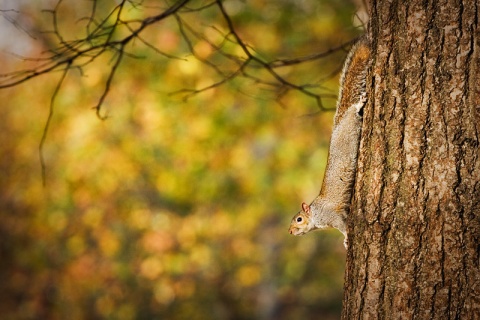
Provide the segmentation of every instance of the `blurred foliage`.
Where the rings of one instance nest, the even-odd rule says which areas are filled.
[[[145,59],[129,59],[120,67],[104,106],[108,119],[101,122],[91,109],[96,103],[103,88],[110,61],[100,59],[80,73],[69,73],[57,97],[52,121],[43,150],[47,166],[46,187],[42,186],[38,147],[49,111],[48,106],[60,74],[52,74],[0,92],[1,107],[0,244],[0,313],[3,319],[332,319],[340,317],[345,253],[340,233],[333,230],[296,238],[287,233],[290,218],[299,210],[301,201],[311,201],[319,191],[326,160],[332,113],[317,113],[315,102],[300,93],[291,92],[277,99],[279,94],[248,79],[239,79],[183,100],[182,94],[171,95],[177,90],[203,87],[218,80],[218,75],[190,54],[174,20],[168,20],[141,34],[144,38],[180,60],[168,58],[137,42],[130,50]],[[272,59],[319,52],[354,37],[359,32],[350,26],[355,8],[347,1],[232,1],[224,3],[242,37],[261,54]],[[346,53],[340,52],[327,58],[284,69],[282,73],[297,82],[322,82],[319,90],[328,94],[336,93],[338,77],[327,77],[340,67]],[[180,15],[183,20],[213,41],[222,41],[223,23],[213,9]],[[62,6],[60,25],[75,34],[80,17],[88,12],[91,1],[72,1]],[[40,10],[55,3],[23,1],[20,9],[40,31],[48,29],[49,21]],[[198,39],[192,43],[198,56],[211,58],[223,68],[221,57],[214,57],[209,44]],[[29,56],[45,50],[46,44],[18,35],[17,41],[31,41]],[[3,53],[0,57],[11,68],[22,66],[21,61]],[[331,99],[324,102],[332,108],[335,102]],[[111,2],[97,2],[106,8]],[[132,9],[131,16],[143,14]],[[145,2],[141,7],[146,11],[150,8]]]

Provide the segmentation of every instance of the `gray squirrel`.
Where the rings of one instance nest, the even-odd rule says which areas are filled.
[[[345,237],[344,244],[347,249],[348,242],[346,228],[346,219],[351,199],[357,162],[359,142],[362,124],[363,108],[366,102],[365,82],[366,74],[370,58],[370,48],[365,38],[361,38],[352,48],[347,57],[341,74],[339,95],[331,139],[326,169],[322,186],[319,194],[310,205],[302,202],[302,208],[293,218],[290,225],[289,233],[295,235],[302,235],[313,230],[334,227],[343,233]]]

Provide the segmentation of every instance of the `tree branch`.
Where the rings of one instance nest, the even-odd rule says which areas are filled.
[[[280,73],[279,68],[294,66],[324,58],[351,45],[356,38],[326,51],[294,58],[269,60],[264,58],[251,46],[246,43],[241,37],[224,5],[223,0],[212,0],[196,7],[188,6],[190,0],[172,1],[168,8],[149,7],[149,10],[161,10],[157,13],[142,19],[125,19],[126,13],[130,5],[134,8],[141,6],[129,0],[120,0],[102,16],[97,1],[93,1],[89,14],[79,20],[86,21],[85,29],[86,35],[77,39],[68,39],[61,25],[60,7],[64,4],[64,0],[57,0],[55,7],[51,10],[44,10],[51,15],[52,30],[44,33],[53,35],[55,43],[38,58],[22,58],[23,60],[36,63],[36,67],[0,74],[0,89],[17,86],[42,75],[62,70],[62,75],[57,83],[50,102],[48,115],[39,145],[39,155],[44,185],[46,179],[46,163],[44,155],[44,147],[54,114],[56,100],[69,70],[78,69],[83,75],[83,69],[107,53],[112,53],[112,62],[108,67],[108,74],[97,102],[93,108],[100,119],[106,119],[108,115],[102,113],[102,107],[113,85],[113,80],[125,57],[139,58],[136,54],[127,52],[127,46],[137,40],[156,53],[168,59],[184,59],[161,50],[141,36],[146,29],[168,18],[175,19],[180,37],[184,42],[190,54],[201,63],[215,72],[217,78],[200,88],[185,88],[171,93],[172,95],[183,94],[184,101],[199,93],[214,89],[239,78],[246,79],[273,90],[278,103],[282,104],[281,99],[290,92],[295,91],[314,99],[320,110],[326,110],[321,99],[333,96],[316,93],[321,85],[312,83],[298,84]],[[200,31],[196,25],[190,25],[182,15],[199,13],[205,10],[211,10],[218,15],[226,26],[226,31],[221,31],[220,27],[210,26],[222,36],[219,44]],[[8,15],[11,10],[0,10],[0,13],[18,29],[34,38],[32,34]],[[195,44],[200,40],[211,46],[212,52],[206,57],[197,52]],[[45,38],[41,37],[47,43],[51,43]]]
[[[84,38],[73,40],[67,40],[61,32],[58,16],[59,8],[64,0],[58,0],[54,9],[46,12],[52,13],[53,32],[59,45],[50,51],[49,55],[45,58],[31,59],[42,63],[31,69],[22,70],[1,75],[0,89],[16,86],[33,78],[64,68],[82,68],[93,62],[108,51],[113,51],[116,56],[106,81],[104,89],[95,107],[96,113],[102,120],[106,117],[101,114],[101,107],[105,100],[111,87],[113,78],[125,55],[135,57],[125,52],[126,47],[133,39],[137,39],[143,44],[157,53],[167,58],[182,59],[162,51],[139,35],[150,26],[172,16],[176,19],[179,31],[190,52],[198,61],[212,69],[219,75],[220,79],[200,89],[182,89],[172,94],[183,93],[187,92],[186,99],[197,93],[218,87],[239,77],[250,79],[257,83],[277,89],[279,98],[290,91],[295,90],[315,100],[321,110],[325,109],[321,98],[325,96],[317,93],[311,89],[319,85],[310,84],[298,84],[279,74],[276,69],[288,66],[298,65],[307,62],[323,58],[352,44],[356,39],[351,40],[341,45],[323,52],[290,59],[279,59],[268,61],[260,57],[239,35],[230,16],[226,10],[221,0],[215,0],[195,8],[186,6],[190,0],[180,0],[156,15],[136,20],[123,20],[122,16],[126,3],[132,3],[128,0],[122,0],[99,21],[97,21],[97,3],[93,1],[90,15],[84,18],[88,20],[85,28],[87,34]],[[210,9],[217,8],[228,29],[228,33],[224,35],[224,42],[230,42],[240,47],[245,57],[241,57],[229,52],[223,48],[223,44],[217,45],[188,24],[180,16],[180,12],[185,14]],[[207,42],[217,54],[236,67],[228,71],[222,69],[221,65],[207,58],[203,58],[196,53],[192,40],[193,38]],[[114,39],[114,35],[119,26],[125,26],[128,31],[127,35],[119,39]],[[271,78],[254,75],[259,70],[265,70]]]
[[[46,164],[44,156],[44,146],[54,113],[54,109],[55,101],[68,72],[70,68],[71,60],[64,69],[62,74],[55,88],[50,101],[49,112],[43,131],[41,139],[39,145],[39,156],[41,168],[42,178],[43,185],[45,186],[46,182]]]
[[[108,77],[106,81],[104,90],[97,104],[94,108],[96,112],[97,117],[103,120],[104,120],[108,117],[105,115],[101,115],[101,107],[104,102],[105,99],[110,90],[111,84],[116,71],[122,60],[124,52],[124,49],[122,45],[121,47],[118,51],[118,56],[117,56],[113,65],[111,69]]]

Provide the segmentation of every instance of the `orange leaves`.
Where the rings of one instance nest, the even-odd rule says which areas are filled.
[[[174,243],[174,239],[169,233],[160,231],[151,231],[144,234],[141,240],[142,246],[146,252],[157,255],[161,255],[173,249]]]
[[[162,260],[159,256],[152,256],[143,260],[140,266],[140,274],[150,280],[154,280],[157,279],[164,269],[163,265]]]

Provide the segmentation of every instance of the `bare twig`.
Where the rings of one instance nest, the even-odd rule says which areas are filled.
[[[44,156],[44,146],[54,113],[55,100],[70,68],[71,60],[64,69],[62,75],[57,84],[51,98],[50,103],[49,112],[43,131],[41,139],[39,145],[39,156],[41,168],[42,178],[43,185],[45,186],[46,182],[46,164]]]
[[[345,50],[358,40],[358,38],[354,38],[338,46],[322,52],[309,55],[301,57],[289,59],[281,59],[272,61],[267,64],[272,68],[276,68],[294,65],[319,59],[324,58],[331,55],[336,52],[341,50]]]
[[[350,46],[356,39],[351,40],[329,50],[300,57],[269,60],[264,57],[252,46],[242,39],[224,5],[222,0],[211,0],[196,7],[190,4],[190,0],[178,0],[166,1],[171,4],[168,8],[149,7],[149,9],[160,10],[157,14],[141,19],[127,20],[125,12],[130,8],[137,8],[142,2],[137,3],[131,0],[119,0],[102,17],[96,0],[92,0],[91,12],[80,20],[86,21],[85,30],[86,34],[78,39],[68,39],[60,23],[59,9],[64,0],[58,0],[53,10],[46,10],[52,17],[52,30],[46,33],[53,35],[56,45],[42,53],[41,57],[32,59],[20,56],[25,61],[34,61],[37,65],[33,68],[0,74],[0,89],[15,86],[42,75],[61,70],[62,74],[50,99],[49,111],[39,145],[39,154],[43,183],[46,184],[46,163],[44,153],[44,147],[54,114],[57,98],[69,70],[76,69],[82,74],[85,67],[106,54],[112,56],[104,86],[94,108],[99,119],[106,119],[108,115],[103,112],[102,107],[112,87],[114,78],[125,57],[139,58],[135,53],[127,52],[129,44],[134,43],[135,39],[160,55],[169,59],[186,59],[164,52],[141,36],[142,32],[151,26],[167,18],[175,18],[179,33],[191,55],[214,72],[215,79],[209,84],[199,88],[191,89],[187,88],[171,93],[173,95],[182,94],[185,100],[200,93],[217,88],[240,77],[259,85],[260,89],[275,93],[277,103],[282,104],[282,98],[291,92],[298,92],[314,100],[321,111],[326,110],[323,104],[322,98],[333,98],[332,94],[318,93],[322,82],[336,74],[338,69],[323,79],[316,79],[315,83],[300,84],[280,72],[280,68],[294,66],[324,58]],[[198,26],[188,23],[184,15],[195,13],[204,10],[214,10],[226,25],[226,30],[222,31],[214,26],[209,26],[219,33],[223,40],[216,42],[198,30]],[[17,28],[34,38],[30,33],[9,15],[10,10],[0,10],[0,14]],[[196,48],[197,41],[205,41],[213,50],[205,58]],[[238,47],[242,51],[238,55]],[[236,50],[232,50],[232,43]]]
[[[171,93],[171,95],[174,95],[184,93],[188,93],[183,97],[185,101],[197,94],[200,93],[216,88],[230,81],[235,78],[239,75],[242,74],[243,68],[246,67],[246,63],[239,68],[239,69],[235,71],[230,74],[224,76],[221,80],[199,89],[182,89],[178,91]]]
[[[271,65],[258,57],[251,52],[246,44],[242,40],[234,28],[233,23],[230,17],[226,11],[221,0],[217,0],[217,4],[223,17],[227,24],[230,32],[233,36],[235,38],[236,42],[242,49],[249,59],[258,63],[267,71],[283,86],[291,88],[297,90],[310,97],[314,98],[317,104],[320,109],[324,110],[321,96],[312,92],[308,90],[306,85],[297,85],[287,80],[278,74]]]
[[[54,33],[59,41],[60,45],[53,54],[44,59],[38,59],[38,61],[47,61],[33,69],[28,69],[2,75],[4,80],[0,84],[0,89],[5,88],[12,87],[42,75],[62,68],[81,67],[90,63],[107,51],[114,50],[118,55],[107,79],[106,85],[97,105],[95,107],[97,114],[102,118],[99,112],[111,86],[111,82],[124,54],[125,46],[132,40],[139,37],[140,33],[149,26],[161,20],[174,14],[190,0],[183,0],[179,1],[161,13],[144,19],[139,27],[135,29],[130,29],[131,33],[124,38],[119,40],[112,40],[112,36],[115,28],[122,22],[120,18],[121,11],[126,0],[124,0],[109,13],[86,38],[73,41],[66,41],[61,34],[57,24],[57,20],[56,13],[63,0],[59,0],[54,10],[49,12],[53,15]],[[107,21],[115,12],[117,13],[114,25],[107,27]],[[93,40],[101,38],[106,36],[106,40],[100,43],[94,44]],[[80,58],[89,57],[91,58],[85,62],[78,62]],[[93,12],[90,18],[93,24],[94,18]],[[87,31],[90,27],[88,24]]]
[[[44,62],[33,69],[22,70],[12,73],[1,75],[0,89],[14,86],[36,77],[59,69],[75,67],[80,69],[89,64],[108,51],[114,51],[116,56],[105,84],[105,88],[95,108],[98,116],[102,118],[100,111],[110,88],[115,73],[124,56],[138,57],[125,51],[125,47],[134,39],[138,39],[143,45],[168,58],[179,58],[163,52],[140,36],[141,32],[151,25],[172,16],[176,19],[180,33],[192,55],[199,61],[215,71],[221,79],[201,89],[184,89],[173,93],[188,92],[187,98],[194,94],[220,86],[239,77],[244,77],[254,81],[277,89],[279,97],[291,90],[295,90],[314,99],[320,108],[324,109],[321,95],[312,90],[312,84],[297,84],[280,75],[275,69],[295,65],[323,58],[350,45],[355,39],[349,41],[342,45],[323,52],[290,59],[280,59],[269,61],[259,56],[255,49],[242,40],[235,27],[221,0],[213,0],[199,7],[188,7],[189,0],[180,0],[158,14],[143,19],[124,21],[121,16],[127,2],[136,8],[136,3],[128,0],[120,0],[116,6],[102,19],[97,22],[97,3],[93,1],[91,12],[87,19],[86,30],[87,34],[85,38],[70,41],[65,39],[62,34],[58,22],[58,10],[64,0],[58,0],[54,9],[49,11],[53,17],[53,33],[57,38],[59,46],[53,49],[49,56],[36,60]],[[224,50],[223,44],[217,45],[212,42],[181,18],[179,13],[186,13],[196,12],[216,6],[227,26],[228,33],[223,35],[224,42],[230,42],[240,47],[246,57],[240,57]],[[194,51],[193,39],[206,41],[212,48],[217,57],[222,57],[236,68],[229,71],[223,70],[219,64],[207,58],[203,58]],[[113,35],[119,26],[125,26],[129,30],[129,34],[120,39],[114,39]],[[253,74],[255,69],[265,70],[273,78],[258,77]]]
[[[26,34],[33,39],[37,39],[36,38],[30,31],[25,28],[7,13],[10,13],[19,14],[19,11],[11,9],[9,10],[0,10],[0,15],[2,16],[17,29]]]
[[[182,60],[186,61],[186,59],[182,58],[172,55],[169,54],[160,50],[156,47],[147,41],[142,37],[139,35],[137,35],[136,39],[137,39],[146,46],[154,51],[159,54],[167,58],[172,59]],[[127,28],[132,32],[135,31],[128,25],[127,24]]]
[[[97,117],[103,120],[104,120],[108,117],[106,115],[102,115],[100,114],[101,110],[101,107],[104,102],[105,99],[110,90],[111,84],[116,71],[119,65],[122,60],[124,52],[124,50],[123,45],[118,51],[118,56],[117,56],[108,76],[107,81],[106,81],[104,90],[97,104],[94,108],[96,111]]]
[[[190,51],[196,58],[198,60],[208,66],[214,70],[222,77],[227,77],[227,74],[221,70],[217,64],[213,63],[207,59],[201,58],[195,51],[194,47],[187,34],[185,28],[191,33],[198,39],[206,41],[213,49],[213,45],[205,39],[201,37],[184,21],[177,15],[175,15],[180,34],[181,34]],[[234,78],[229,77],[230,79]]]

